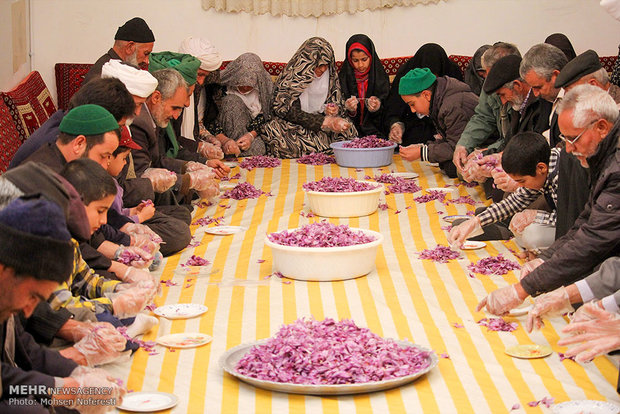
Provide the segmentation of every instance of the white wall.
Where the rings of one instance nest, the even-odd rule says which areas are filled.
[[[531,45],[542,42],[552,32],[563,32],[569,37],[578,53],[592,47],[602,55],[617,55],[620,38],[620,23],[607,14],[598,4],[598,0],[448,0],[435,4],[404,7],[317,18],[274,17],[269,15],[255,16],[244,13],[230,14],[202,10],[200,0],[30,0],[32,4],[32,69],[40,71],[51,92],[55,96],[54,64],[58,62],[93,62],[111,47],[117,27],[133,16],[141,16],[148,22],[156,37],[155,51],[176,50],[182,39],[189,35],[206,37],[212,41],[226,60],[234,58],[246,51],[255,52],[265,60],[287,61],[297,48],[306,38],[317,35],[324,37],[331,42],[340,61],[344,55],[344,46],[351,33],[367,33],[373,40],[381,57],[412,55],[423,43],[434,42],[443,45],[448,54],[472,54],[479,45],[500,40],[515,42],[524,53]]]
[[[21,81],[30,71],[30,65],[28,37],[29,26],[28,25],[29,0],[0,0],[0,56],[3,56],[0,60],[0,90],[2,91],[10,89]],[[26,13],[26,33],[16,33],[20,28],[14,27],[13,16],[13,7],[17,5],[21,6]],[[13,61],[13,43],[15,35],[21,35],[20,39],[24,42],[19,42],[21,49],[14,51],[26,55],[26,62],[22,63],[15,71]]]

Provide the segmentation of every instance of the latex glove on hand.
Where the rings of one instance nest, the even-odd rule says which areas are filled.
[[[468,237],[473,233],[478,233],[482,232],[479,218],[473,217],[456,226],[451,229],[448,235],[448,241],[450,245],[456,248],[460,249],[463,244]]]
[[[97,365],[105,364],[111,362],[119,357],[124,350],[126,345],[126,338],[119,332],[110,323],[105,326],[98,326],[93,329],[85,336],[79,342],[75,343],[74,348],[82,354],[90,367]]]
[[[207,161],[207,166],[209,166],[213,171],[217,178],[222,178],[227,176],[230,172],[231,168],[222,162],[223,161],[217,160],[211,160]]]
[[[144,269],[140,269],[132,267],[128,267],[126,273],[120,278],[124,283],[134,284],[145,281],[152,282],[156,283],[155,277],[148,271]]]
[[[404,131],[402,126],[398,123],[394,123],[390,128],[388,139],[398,144],[402,144],[402,138]]]
[[[152,264],[153,258],[152,254],[139,247],[135,246],[129,246],[119,245],[119,247],[116,251],[112,259],[126,265],[131,266],[138,268],[146,268]]]
[[[569,295],[565,287],[561,287],[551,292],[536,297],[533,308],[529,311],[525,327],[527,332],[531,332],[533,328],[540,329],[544,324],[542,320],[543,317],[549,318],[563,315],[574,310],[570,302]]]
[[[533,223],[539,210],[527,209],[522,211],[515,214],[511,220],[509,225],[509,229],[516,234],[520,234],[524,231],[526,227]]]
[[[339,109],[337,104],[335,103],[327,103],[325,107],[325,111],[324,111],[326,116],[330,116],[334,117],[338,115]]]
[[[219,186],[216,182],[214,184],[202,190],[196,192],[201,199],[209,200],[212,199],[217,196],[220,192]]]
[[[468,152],[465,147],[461,145],[456,145],[453,155],[453,162],[461,175],[463,175],[463,171],[465,167],[467,160]]]
[[[372,96],[367,100],[367,107],[370,112],[375,112],[379,110],[381,105],[381,102],[378,97]]]
[[[249,149],[253,140],[255,138],[253,133],[252,132],[248,132],[240,137],[236,140],[238,147],[243,151],[245,151]]]
[[[135,284],[121,284],[117,286],[117,291],[109,295],[112,301],[113,311],[114,314],[117,318],[122,319],[135,316],[146,307],[157,293],[157,287],[152,281],[146,282],[142,281]]]
[[[188,172],[190,179],[190,188],[195,190],[199,192],[217,184],[215,181],[215,174],[210,167],[204,166],[204,168],[199,170]]]
[[[92,368],[79,366],[71,372],[69,379],[73,380],[79,389],[101,389],[101,393],[88,394],[87,396],[73,395],[69,390],[68,395],[75,397],[73,404],[69,405],[68,408],[76,410],[82,414],[99,414],[114,409],[106,401],[115,400],[116,405],[121,405],[123,397],[126,393],[126,389],[120,385],[121,381],[112,377],[104,370],[100,368]],[[91,400],[101,400],[100,404]],[[67,398],[62,395],[61,398]]]
[[[174,186],[177,181],[177,175],[173,172],[166,169],[160,168],[147,168],[142,175],[141,178],[148,178],[151,182],[154,191],[158,193],[162,193]]]
[[[350,122],[349,122],[343,118],[332,116],[325,116],[322,126],[322,130],[335,132],[337,133],[342,132],[350,128],[351,126]]]
[[[562,332],[574,335],[560,340],[557,344],[562,346],[575,344],[580,342],[582,344],[569,348],[565,354],[567,356],[574,356],[576,361],[581,362],[590,361],[596,356],[604,354],[620,348],[620,316],[616,313],[611,313],[601,308],[595,303],[587,303],[580,308],[585,308],[582,312],[588,314],[591,320],[582,322],[576,322],[574,320],[562,329]]]
[[[209,159],[224,159],[224,154],[221,147],[215,145],[209,142],[203,141],[198,143],[197,153],[199,153],[203,157]]]
[[[224,143],[222,147],[224,154],[232,154],[236,156],[238,156],[241,152],[241,151],[236,141],[230,139]]]
[[[348,112],[353,113],[357,112],[357,107],[359,102],[358,98],[354,96],[349,97],[345,102],[345,108]]]
[[[507,173],[500,169],[494,168],[491,174],[494,181],[495,186],[499,189],[505,192],[510,193],[514,192],[519,187],[518,183],[511,178]]]
[[[407,146],[399,148],[399,154],[404,160],[412,162],[421,158],[421,144],[414,144]]]
[[[186,173],[198,171],[206,169],[209,169],[207,165],[199,162],[192,161],[188,161],[185,165],[185,171]]]
[[[520,281],[522,279],[539,266],[544,262],[542,259],[538,258],[535,259],[525,263],[521,268],[519,276]]]
[[[143,235],[147,235],[151,241],[159,244],[163,243],[161,237],[156,233],[148,226],[143,224],[131,223],[126,223],[120,230],[131,236]]]
[[[496,315],[504,315],[512,309],[520,305],[524,299],[520,299],[517,291],[515,285],[510,285],[496,290],[492,292],[479,303],[476,308],[476,312],[485,307],[489,313]]]

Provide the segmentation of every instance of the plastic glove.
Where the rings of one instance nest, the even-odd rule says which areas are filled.
[[[370,112],[375,112],[379,110],[381,105],[381,102],[378,97],[372,96],[367,100],[367,107]]]
[[[141,248],[152,255],[159,251],[160,244],[155,242],[151,240],[150,236],[146,235],[134,234],[136,235],[132,235],[132,246]]]
[[[147,225],[134,223],[127,223],[120,229],[124,232],[130,235],[130,236],[145,235],[152,241],[158,244],[162,243],[162,238],[149,227]]]
[[[104,413],[114,408],[108,402],[114,400],[116,405],[121,405],[123,397],[126,393],[126,389],[120,385],[121,381],[112,377],[104,370],[100,368],[92,368],[79,366],[70,373],[70,378],[77,382],[78,388],[82,389],[97,388],[106,391],[99,394],[77,395],[73,403],[68,407],[77,411],[82,414],[95,414]],[[102,400],[100,404],[95,401],[90,400]],[[81,404],[78,400],[82,400]]]
[[[185,172],[192,172],[201,170],[205,169],[209,169],[207,165],[199,162],[192,161],[188,161],[185,165]]]
[[[473,233],[479,232],[478,233],[482,232],[480,221],[477,217],[473,217],[456,226],[451,229],[448,235],[448,241],[450,244],[452,246],[460,249],[465,240]]]
[[[142,202],[137,206],[130,209],[130,215],[134,215],[138,216],[139,223],[141,223],[152,218],[155,212],[155,205],[151,202]]]
[[[153,257],[150,253],[137,246],[128,246],[120,245],[113,256],[113,260],[117,261],[120,263],[138,268],[144,268],[148,267],[152,263]]]
[[[576,357],[576,361],[581,362],[589,361],[596,356],[601,355],[620,348],[620,318],[617,313],[613,314],[601,308],[595,303],[587,303],[577,310],[584,308],[582,312],[588,314],[592,319],[588,321],[578,322],[574,320],[562,329],[562,332],[574,335],[570,337],[561,339],[557,344],[563,346],[582,342],[582,344],[568,349],[565,355]]]
[[[220,189],[218,184],[214,180],[213,184],[206,188],[197,192],[197,193],[201,199],[205,199],[207,200],[211,199],[215,197],[220,193]]]
[[[510,285],[496,290],[492,292],[479,303],[476,308],[476,311],[479,311],[486,306],[487,311],[495,315],[502,315],[521,304],[524,300],[519,298],[518,293],[514,285]]]
[[[509,228],[513,233],[517,234],[521,234],[527,226],[533,223],[539,210],[527,209],[514,215],[510,222]]]
[[[206,165],[213,169],[214,174],[218,177],[216,178],[221,178],[226,177],[231,170],[230,167],[223,163],[222,161],[218,160],[209,160]]]
[[[565,287],[561,287],[553,291],[540,295],[535,300],[534,305],[530,311],[529,311],[525,327],[528,333],[532,331],[532,328],[539,329],[544,325],[542,318],[545,317],[549,318],[563,315],[574,310],[570,302],[569,295]]]
[[[126,338],[115,329],[110,323],[105,326],[98,326],[90,331],[87,335],[74,345],[74,348],[84,356],[89,366],[99,365],[111,362],[120,356],[124,350],[126,345]]]
[[[402,138],[404,131],[402,126],[398,123],[394,123],[390,128],[388,139],[399,144],[403,143],[402,142]]]
[[[237,144],[242,151],[244,151],[250,148],[251,144],[254,139],[254,134],[253,136],[252,132],[248,132],[240,137],[236,140]]]
[[[198,143],[197,153],[199,153],[203,157],[209,159],[224,159],[224,154],[221,147],[215,145],[209,142],[203,141]]]
[[[345,102],[345,109],[349,112],[354,113],[357,111],[357,107],[359,102],[358,98],[354,96],[349,97]]]
[[[147,178],[151,181],[154,191],[158,193],[162,193],[174,186],[177,180],[177,175],[173,172],[166,169],[160,168],[149,168],[144,171],[141,177],[143,178]]]
[[[84,322],[77,321],[74,319],[69,319],[65,325],[61,328],[62,332],[59,332],[58,336],[68,340],[75,343],[79,341],[88,335],[92,331],[101,327],[108,327],[115,328],[110,323],[106,322],[92,322],[88,321]],[[65,327],[70,326],[70,329]]]
[[[351,126],[350,122],[349,122],[343,118],[332,116],[325,116],[321,129],[325,131],[342,132],[350,128]]]
[[[519,278],[520,280],[539,266],[544,262],[542,259],[538,258],[535,259],[525,263],[522,267],[520,271]]]
[[[462,174],[463,171],[465,167],[465,165],[467,161],[468,152],[466,148],[465,147],[461,145],[457,145],[455,148],[453,155],[453,162],[460,173]]]
[[[208,189],[214,185],[219,188],[215,180],[215,174],[210,167],[204,166],[205,168],[199,170],[188,172],[190,179],[190,188],[191,188],[199,192]]]
[[[325,107],[325,111],[324,111],[327,116],[335,116],[338,114],[339,108],[338,110],[338,105],[335,103],[327,103]]]
[[[144,281],[150,281],[155,282],[154,278],[148,270],[144,269],[140,269],[132,267],[128,267],[124,275],[120,278],[123,282],[127,283],[132,284],[138,283]]]
[[[230,139],[224,143],[222,147],[224,154],[233,154],[237,157],[241,152],[241,151],[236,141]]]
[[[135,316],[150,302],[157,292],[157,286],[151,281],[142,281],[135,284],[121,284],[117,286],[116,292],[108,295],[112,302],[114,314],[117,318],[122,319]]]
[[[500,169],[494,168],[491,173],[493,179],[496,187],[501,190],[508,193],[514,192],[520,185],[515,181],[506,173]]]

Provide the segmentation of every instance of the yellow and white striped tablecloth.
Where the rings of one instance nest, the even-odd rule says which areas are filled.
[[[208,305],[209,311],[199,318],[172,321],[161,318],[160,324],[143,338],[148,341],[169,333],[200,332],[214,336],[211,344],[198,348],[172,351],[159,346],[157,356],[139,350],[130,362],[115,372],[127,380],[127,389],[170,392],[179,397],[179,403],[171,412],[248,413],[504,413],[518,403],[522,407],[515,412],[545,412],[542,408],[529,408],[527,402],[553,397],[556,402],[585,399],[620,401],[615,389],[618,371],[614,361],[607,357],[598,357],[590,364],[579,364],[569,360],[561,361],[557,353],[566,350],[556,345],[566,320],[555,318],[541,330],[528,335],[523,328],[525,317],[510,318],[520,323],[515,332],[490,332],[475,322],[488,315],[474,312],[476,304],[490,291],[516,281],[516,275],[468,277],[469,262],[500,253],[516,261],[509,249],[513,243],[489,242],[486,249],[463,252],[462,259],[443,264],[419,260],[415,252],[447,243],[442,215],[461,214],[474,207],[463,204],[415,203],[412,194],[391,194],[383,196],[390,208],[365,217],[329,221],[381,232],[386,239],[378,252],[375,271],[365,277],[339,282],[310,282],[292,281],[288,284],[277,278],[264,279],[272,273],[271,251],[262,242],[267,233],[295,227],[321,218],[307,218],[299,213],[308,213],[301,184],[328,176],[363,177],[376,175],[380,169],[359,169],[297,164],[294,160],[283,160],[281,167],[272,169],[240,170],[241,179],[273,195],[245,200],[222,200],[210,207],[196,209],[194,217],[224,217],[224,224],[243,226],[248,230],[228,236],[216,236],[204,233],[204,228],[192,225],[192,232],[201,243],[167,259],[161,271],[161,279],[176,282],[176,286],[164,287],[155,304],[196,303]],[[245,384],[223,372],[218,363],[220,356],[231,347],[271,336],[283,325],[309,315],[318,320],[350,318],[381,336],[408,340],[447,355],[429,374],[411,384],[384,392],[353,396],[327,397],[292,395],[261,390]],[[414,171],[420,174],[418,181],[422,188],[439,187],[456,183],[441,174],[438,169],[421,163],[403,163],[399,156],[394,156],[394,163],[382,171]],[[507,346],[528,343],[550,345],[556,353],[546,358],[527,360],[513,358],[503,353]],[[180,266],[193,254],[209,259],[213,263],[198,274],[189,274]],[[481,201],[481,189],[458,186],[459,193]]]

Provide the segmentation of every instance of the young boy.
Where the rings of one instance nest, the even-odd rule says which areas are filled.
[[[553,243],[555,234],[557,187],[558,178],[556,169],[560,150],[556,148],[550,149],[546,139],[540,134],[533,132],[523,132],[514,136],[504,150],[502,157],[502,167],[507,174],[518,183],[519,188],[503,200],[490,206],[476,216],[452,228],[448,236],[448,241],[453,245],[460,247],[470,234],[484,226],[507,218],[514,215],[510,225],[511,230],[515,233],[518,244],[528,250],[534,251],[547,248]],[[538,198],[543,193],[551,212],[536,210],[526,210],[529,205]]]

